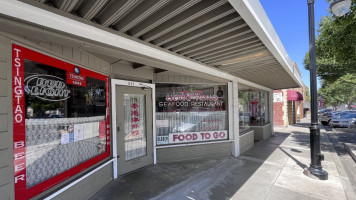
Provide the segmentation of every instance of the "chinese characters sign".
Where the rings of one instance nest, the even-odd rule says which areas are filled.
[[[146,137],[145,114],[145,95],[137,94],[124,94],[125,116],[125,161],[147,155],[146,145],[147,147],[146,141]]]

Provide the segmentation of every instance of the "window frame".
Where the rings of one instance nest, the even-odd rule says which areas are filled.
[[[13,110],[13,147],[14,169],[14,177],[15,199],[29,199],[37,195],[78,174],[82,171],[89,168],[110,157],[111,153],[111,138],[110,129],[109,102],[110,98],[109,93],[109,77],[105,75],[71,64],[67,62],[29,49],[16,44],[12,44],[12,88]],[[24,61],[25,59],[33,61],[69,72],[74,72],[74,68],[79,68],[81,75],[101,80],[105,82],[106,126],[105,131],[106,151],[74,167],[36,185],[30,188],[26,188],[26,148],[25,111],[24,73]]]

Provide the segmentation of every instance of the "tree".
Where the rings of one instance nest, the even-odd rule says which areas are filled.
[[[323,84],[322,88],[320,88],[319,92],[321,92],[323,96],[325,104],[325,105],[329,105],[333,107],[335,111],[337,109],[336,108],[342,104],[346,104],[348,105],[348,109],[352,109],[351,108],[354,102],[356,102],[356,75],[354,74],[347,74],[337,79],[335,82],[327,84]]]
[[[305,85],[306,93],[306,99],[309,103],[310,101],[310,91],[308,87],[306,86]]]
[[[356,0],[353,0],[349,13],[342,17],[334,17],[331,13],[320,21],[319,26],[318,35],[316,39],[317,73],[319,77],[325,81],[324,83],[333,82],[337,80],[338,78],[347,74],[356,74],[356,4]],[[309,54],[307,53],[304,60],[304,65],[307,70],[309,70]]]

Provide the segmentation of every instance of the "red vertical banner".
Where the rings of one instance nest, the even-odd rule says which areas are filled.
[[[110,137],[110,112],[109,101],[110,103],[109,96],[109,79],[107,76],[105,80],[106,84],[106,128],[107,126],[106,130],[107,132],[106,136],[107,152],[111,153],[110,152],[110,140],[111,142]]]
[[[139,129],[140,115],[138,111],[139,105],[138,106],[138,101],[131,103],[131,135],[132,137],[140,135],[139,134]]]
[[[13,133],[14,167],[15,199],[27,199],[26,192],[26,162],[25,125],[25,107],[24,84],[24,64],[23,55],[24,53],[22,49],[16,45],[13,45],[12,52],[12,76],[13,110]]]

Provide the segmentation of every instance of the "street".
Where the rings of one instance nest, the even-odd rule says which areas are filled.
[[[330,140],[331,141],[338,156],[351,183],[354,192],[356,193],[356,163],[346,150],[343,144],[344,143],[351,143],[356,145],[356,129],[337,128],[325,127],[324,127]]]

